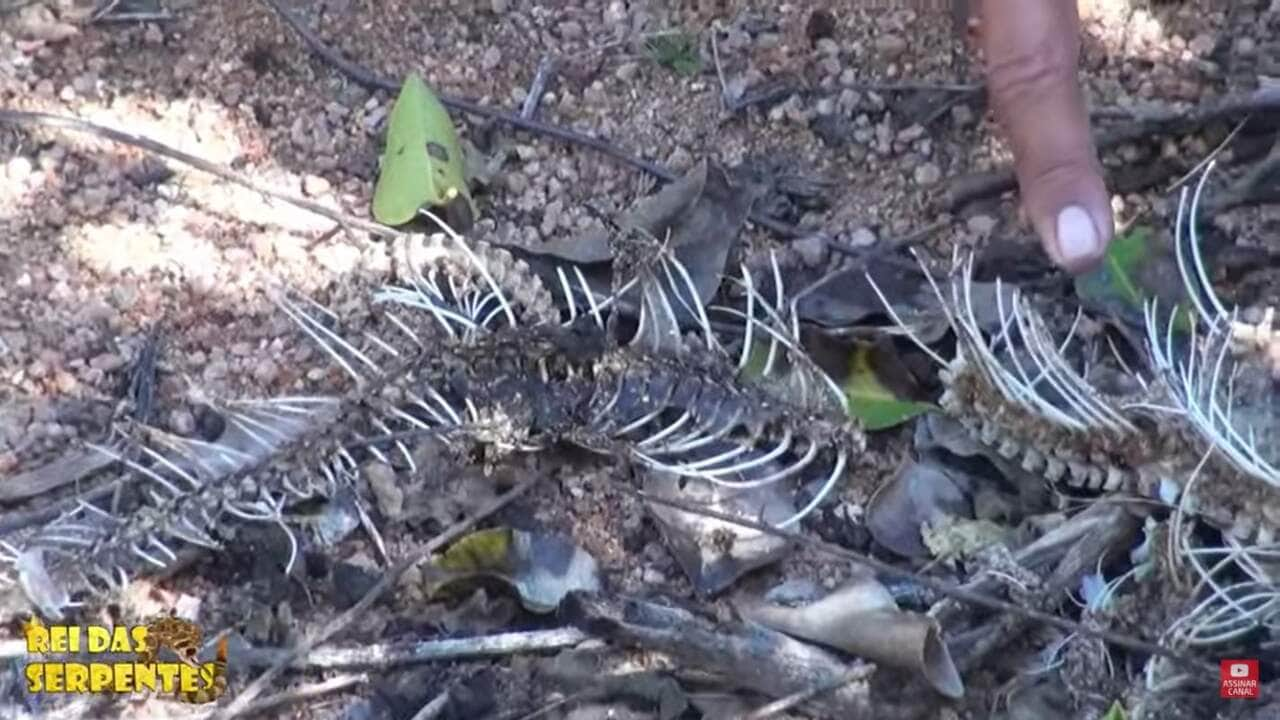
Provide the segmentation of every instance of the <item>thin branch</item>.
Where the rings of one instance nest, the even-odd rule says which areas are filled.
[[[473,101],[437,91],[436,96],[447,108],[497,121],[518,129],[535,133],[594,150],[652,176],[665,183],[677,179],[678,175],[665,167],[632,155],[605,140],[576,131],[513,113],[483,106]],[[260,0],[272,9],[283,22],[299,36],[307,48],[325,62],[363,87],[395,93],[400,89],[399,83],[379,77],[367,68],[348,60],[328,45],[312,30],[277,0]],[[752,210],[747,217],[750,221],[775,233],[784,238],[793,239],[811,234],[797,227]]]
[[[770,702],[759,707],[744,716],[741,720],[766,720],[788,711],[825,693],[832,691],[852,682],[868,680],[875,666],[867,665],[854,667],[844,674],[828,683],[816,686]]]
[[[549,82],[551,77],[555,74],[556,63],[552,57],[544,55],[539,61],[525,99],[520,110],[520,117],[526,119],[532,119],[535,114]]]
[[[440,715],[446,708],[450,699],[450,694],[448,689],[440,693],[427,703],[415,714],[411,720],[432,720]]]
[[[305,639],[261,675],[216,716],[213,720],[228,720],[251,703],[278,676],[294,661],[307,655],[321,643],[347,627],[372,606],[398,579],[406,570],[455,540],[485,518],[501,509],[532,487],[539,480],[538,476],[534,474],[510,490],[486,504],[469,517],[456,523],[437,535],[416,552],[403,559],[387,570],[376,584],[354,605]]]
[[[354,228],[387,238],[399,237],[404,234],[391,228],[331,209],[325,206],[307,199],[262,187],[244,175],[154,140],[75,118],[35,112],[0,109],[0,122],[15,125],[35,125],[66,129],[98,136],[108,140],[137,147],[163,157],[178,161],[189,166],[264,195],[304,209],[348,227]]]
[[[1218,146],[1186,173],[1164,190],[1165,194],[1171,193],[1190,179],[1200,173],[1207,165],[1215,160],[1230,144],[1246,125],[1248,121],[1247,117],[1237,123],[1235,127]]]
[[[123,486],[123,480],[115,478],[97,487],[74,495],[52,505],[16,512],[7,511],[0,514],[0,535],[6,535],[38,523],[47,522],[78,507],[81,502],[92,502],[110,496]]]
[[[1206,204],[1208,213],[1219,212],[1253,202],[1270,202],[1280,198],[1280,139],[1276,139],[1268,154],[1224,191],[1209,200]]]
[[[498,657],[521,653],[540,652],[574,646],[590,638],[575,627],[557,629],[500,633],[482,636],[374,644],[362,644],[357,647],[319,646],[300,656],[290,648],[254,647],[237,650],[233,659],[237,664],[258,667],[272,667],[283,662],[288,669],[303,670],[359,669],[382,670],[398,666],[483,657]]]
[[[1127,635],[1091,628],[1080,623],[1048,613],[1024,607],[984,594],[972,592],[960,586],[901,568],[892,564],[814,537],[779,529],[774,526],[731,514],[714,511],[698,505],[654,495],[635,489],[621,480],[609,478],[620,491],[646,501],[679,509],[683,511],[733,524],[772,536],[788,540],[821,553],[857,563],[891,576],[908,576],[923,587],[959,600],[995,611],[1016,614],[1066,631],[1093,638],[1134,651],[1164,657],[1199,672],[1209,672],[1210,668],[1199,660],[1158,644]]]
[[[232,717],[238,718],[249,717],[267,712],[283,706],[289,706],[299,702],[335,693],[366,684],[371,677],[366,673],[351,673],[336,676],[318,683],[304,685],[294,689],[269,696],[251,704]]]
[[[1274,112],[1280,109],[1280,86],[1262,86],[1253,92],[1230,96],[1184,111],[1167,108],[1147,112],[1135,110],[1131,113],[1131,121],[1124,124],[1094,131],[1095,145],[1098,153],[1153,134],[1188,133],[1216,120],[1261,112]],[[996,170],[967,174],[951,180],[945,194],[944,202],[946,209],[953,213],[967,204],[976,200],[997,195],[1016,188],[1016,177],[1011,167],[1006,166]]]
[[[436,91],[437,98],[449,109],[495,120],[519,129],[533,132],[592,149],[669,182],[677,177],[674,173],[658,165],[633,156],[605,141],[579,132],[501,110],[483,106],[470,100]],[[378,76],[368,69],[343,57],[326,43],[291,11],[286,9],[278,0],[261,0],[291,29],[298,35],[308,49],[322,60],[363,87],[372,90],[382,90],[397,93],[401,84]]]
[[[8,503],[46,494],[71,483],[78,483],[116,461],[113,457],[91,449],[82,449],[61,456],[39,467],[8,478],[0,486],[0,502]]]

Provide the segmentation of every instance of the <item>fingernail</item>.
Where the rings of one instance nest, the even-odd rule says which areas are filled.
[[[1057,219],[1057,239],[1059,251],[1064,262],[1071,264],[1092,259],[1096,256],[1099,248],[1099,238],[1093,221],[1084,209],[1073,204],[1061,210]]]

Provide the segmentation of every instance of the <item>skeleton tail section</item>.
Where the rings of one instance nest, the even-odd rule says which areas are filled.
[[[181,547],[222,550],[217,529],[232,521],[269,522],[284,528],[283,509],[294,503],[357,486],[364,464],[371,461],[417,470],[404,435],[453,431],[464,422],[467,399],[438,386],[463,351],[497,328],[540,324],[556,317],[553,303],[517,262],[497,249],[469,249],[459,238],[411,238],[389,248],[400,284],[389,285],[374,296],[382,331],[344,330],[338,314],[313,302],[279,295],[278,306],[355,381],[354,389],[342,396],[285,397],[251,401],[207,402],[225,423],[219,437],[210,441],[181,437],[147,426],[132,427],[122,449],[98,448],[116,460],[114,476],[101,481],[121,488],[115,505],[83,501],[45,526],[0,537],[0,587],[6,597],[17,594],[47,617],[62,618],[64,611],[119,591],[131,578],[165,572],[177,561]],[[431,334],[434,329],[449,335],[442,343]],[[296,558],[297,540],[289,533],[291,544]]]
[[[1050,335],[1043,317],[1028,297],[995,283],[997,317],[983,324],[975,310],[972,262],[958,264],[948,289],[933,285],[957,339],[956,358],[941,363],[945,391],[939,404],[983,447],[1067,492],[1132,494],[1157,501],[1172,511],[1174,557],[1193,573],[1199,604],[1170,631],[1179,643],[1210,644],[1226,641],[1256,627],[1280,625],[1280,575],[1274,565],[1280,550],[1280,476],[1275,459],[1280,445],[1280,421],[1272,411],[1275,401],[1258,403],[1260,394],[1274,392],[1269,381],[1245,385],[1261,368],[1231,352],[1234,311],[1228,312],[1209,287],[1193,222],[1185,215],[1185,192],[1175,235],[1179,265],[1196,313],[1191,333],[1180,333],[1174,326],[1177,315],[1148,302],[1145,309],[1147,368],[1129,368],[1116,353],[1116,362],[1136,388],[1131,392],[1110,396],[1087,381],[1083,362],[1068,351],[1076,325],[1061,343]],[[1189,528],[1196,519],[1220,531],[1222,544],[1194,544]]]

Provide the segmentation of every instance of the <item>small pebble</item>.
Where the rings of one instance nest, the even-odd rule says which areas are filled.
[[[255,365],[253,375],[256,380],[264,385],[269,385],[273,384],[279,374],[279,367],[277,363],[270,359],[263,359]]]
[[[364,469],[364,475],[381,513],[388,518],[398,518],[403,514],[404,494],[397,481],[395,473],[389,466],[380,462],[371,462]]]
[[[24,156],[19,155],[9,160],[5,167],[5,173],[7,178],[13,181],[21,183],[33,172],[33,165],[30,159]]]
[[[875,244],[877,240],[875,233],[868,228],[864,227],[859,227],[851,232],[846,240],[847,244],[853,247],[868,247]]]
[[[907,48],[907,41],[902,37],[898,35],[890,33],[886,33],[876,38],[874,42],[875,49],[886,59],[895,59],[902,55]]]
[[[311,197],[317,197],[327,194],[331,189],[331,183],[325,178],[321,176],[313,174],[306,174],[303,178],[302,183],[303,193]]]
[[[196,428],[195,416],[187,408],[176,408],[169,413],[168,424],[170,430],[176,434],[183,436],[189,436],[193,434]]]
[[[571,20],[560,23],[557,27],[557,32],[560,38],[567,40],[576,40],[582,37],[584,32],[581,23]]]
[[[114,371],[124,366],[126,362],[124,358],[114,353],[106,353],[93,357],[89,362],[90,367],[97,369],[105,373]]]
[[[792,242],[792,247],[798,254],[803,264],[809,267],[819,267],[826,262],[828,255],[828,247],[826,239],[820,235],[811,235]]]
[[[666,576],[660,571],[652,567],[645,567],[642,574],[642,581],[647,585],[659,585],[664,584],[667,580]]]
[[[970,217],[967,221],[967,226],[970,231],[980,236],[988,236],[997,224],[995,218],[985,214],[980,214]]]
[[[639,71],[639,64],[635,62],[628,62],[620,65],[615,71],[615,77],[622,82],[630,82],[635,79]]]
[[[1202,57],[1209,55],[1212,51],[1215,45],[1215,40],[1211,35],[1202,33],[1193,38],[1188,47],[1188,48],[1194,55]]]
[[[507,172],[504,178],[508,190],[515,195],[521,195],[529,188],[529,179],[522,173],[517,171]]]
[[[693,163],[693,158],[689,151],[683,147],[677,147],[671,154],[668,159],[668,163],[672,170],[682,172],[692,167]]]
[[[602,19],[607,26],[617,26],[625,22],[627,15],[626,3],[621,0],[614,0],[608,4],[603,13]]]
[[[917,166],[913,173],[914,180],[917,184],[923,186],[930,186],[934,185],[940,181],[942,176],[941,171],[936,164],[930,162],[926,162]]]

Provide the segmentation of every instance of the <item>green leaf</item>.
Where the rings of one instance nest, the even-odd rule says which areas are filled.
[[[1159,299],[1158,308],[1163,308],[1161,315],[1167,319],[1169,307],[1175,308],[1174,329],[1180,332],[1190,331],[1190,323],[1186,295],[1176,267],[1176,258],[1159,252],[1154,243],[1152,229],[1145,226],[1135,226],[1129,232],[1118,235],[1112,241],[1100,266],[1094,270],[1076,277],[1074,282],[1077,295],[1082,301],[1092,303],[1140,323],[1144,312],[1144,305],[1152,296]]]
[[[452,121],[443,105],[414,72],[405,81],[390,114],[386,143],[373,196],[373,216],[380,222],[394,226],[407,223],[415,217],[420,208],[443,209],[448,216],[457,217],[460,211],[467,211],[471,220],[477,215],[466,184],[464,156]]]
[[[1127,720],[1127,714],[1123,706],[1118,699],[1116,700],[1105,715],[1100,720]]]
[[[880,380],[871,361],[872,353],[871,346],[860,346],[855,347],[850,359],[849,372],[843,383],[843,389],[849,402],[849,413],[861,420],[867,430],[879,430],[893,427],[935,408],[929,403],[898,399]]]
[[[763,378],[769,349],[769,343],[756,337],[752,339],[752,346],[747,355],[747,361],[740,371],[741,376],[749,378]],[[775,359],[775,366],[779,360]]]
[[[655,62],[672,70],[681,76],[690,77],[698,74],[702,68],[702,60],[697,36],[686,32],[672,32],[654,36],[647,41],[646,46],[649,55]]]

